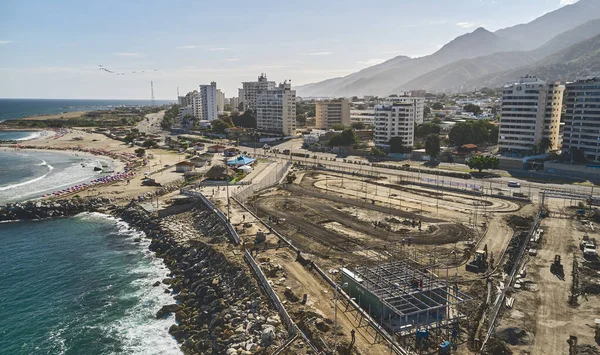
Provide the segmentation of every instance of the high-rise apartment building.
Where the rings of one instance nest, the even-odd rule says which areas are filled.
[[[416,125],[424,123],[424,117],[425,97],[418,97],[410,96],[410,93],[404,93],[397,96],[391,96],[386,99],[393,103],[395,102],[406,103],[413,103],[416,111],[415,115],[415,121]]]
[[[217,89],[217,93],[216,97],[217,101],[217,110],[218,112],[222,112],[224,111],[225,99],[225,94],[219,89]]]
[[[375,106],[375,131],[374,136],[376,145],[381,146],[387,146],[390,140],[394,137],[401,137],[404,146],[408,147],[414,145],[414,130],[416,118],[417,106],[417,101],[410,102],[389,102]]]
[[[217,93],[216,82],[211,82],[211,85],[200,85],[200,91],[199,93],[201,110],[200,115],[201,120],[208,121],[212,121],[218,119],[217,97]]]
[[[265,91],[275,89],[277,84],[273,81],[268,81],[266,76],[267,75],[263,73],[258,77],[258,81],[254,82],[243,82],[243,93],[240,93],[240,100],[243,96],[244,110],[251,110],[255,111],[256,109],[257,95]]]
[[[520,156],[533,153],[545,137],[550,140],[550,150],[556,150],[561,144],[559,134],[563,95],[565,87],[558,82],[554,83],[547,83],[533,76],[520,77],[518,82],[504,86],[501,108],[498,145],[501,152],[510,155]]]
[[[231,97],[233,98],[229,98],[229,104],[233,110],[237,110],[239,105],[239,98],[237,97]]]
[[[343,98],[341,99],[322,101],[317,101],[316,104],[315,114],[316,122],[316,127],[320,129],[329,129],[335,125],[351,126],[350,115],[350,107],[349,100]]]
[[[241,102],[242,105],[244,102],[244,90],[241,88],[239,88],[238,91],[238,106]]]
[[[295,135],[296,125],[296,91],[291,89],[291,83],[285,82],[278,86],[270,89],[262,90],[257,93],[255,101],[255,108],[257,123],[257,129],[262,132],[288,136]],[[248,96],[245,87],[246,97],[248,100]]]
[[[562,149],[564,154],[571,154],[573,149],[579,149],[587,160],[596,161],[600,161],[600,78],[592,78],[594,79],[582,80],[571,83],[567,83],[564,95],[564,102],[566,106],[566,112],[564,117],[563,140]]]

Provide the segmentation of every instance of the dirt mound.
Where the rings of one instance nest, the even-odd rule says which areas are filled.
[[[578,345],[577,348],[576,354],[579,355],[600,355],[600,350],[597,346],[589,345],[585,344],[587,345]]]
[[[506,218],[508,224],[513,227],[523,228],[527,228],[530,227],[533,222],[533,218],[529,217],[524,217],[516,215],[511,215]]]
[[[525,345],[532,344],[534,339],[533,334],[521,328],[515,327],[510,327],[508,328],[500,329],[497,333],[497,337],[501,340],[509,344],[514,345]]]

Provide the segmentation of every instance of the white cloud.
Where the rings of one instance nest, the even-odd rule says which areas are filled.
[[[13,41],[6,40],[0,40],[0,45],[7,44],[13,43],[11,42]]]
[[[113,54],[115,55],[125,57],[140,57],[144,56],[140,53],[130,52],[117,52]]]
[[[227,62],[235,62],[240,61],[240,58],[228,58],[224,60]]]
[[[368,65],[370,66],[379,64],[385,61],[386,59],[377,58],[373,58],[365,61],[358,61],[355,63],[360,64]]]
[[[560,0],[560,4],[563,5],[569,5],[573,4],[577,2],[577,0]]]
[[[209,48],[208,51],[223,51],[228,50],[228,48],[224,48],[220,47],[218,48]]]
[[[481,25],[477,22],[470,22],[466,21],[468,22],[459,22],[455,25],[459,27],[469,29],[467,28],[472,28],[480,26]]]
[[[334,53],[332,52],[328,52],[329,51],[325,52],[313,52],[304,54],[304,55],[313,56],[321,56],[330,55]]]
[[[187,45],[183,46],[179,46],[175,48],[177,49],[190,49],[197,48],[197,46],[195,45]]]

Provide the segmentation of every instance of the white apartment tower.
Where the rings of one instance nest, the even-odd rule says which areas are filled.
[[[572,149],[578,149],[582,151],[585,159],[596,162],[600,162],[600,78],[592,78],[594,79],[582,80],[571,83],[567,83],[564,98],[566,109],[564,120],[565,123],[563,133],[563,154],[570,154]]]
[[[411,96],[410,92],[408,93],[404,93],[400,95],[396,96],[391,96],[386,99],[391,102],[410,103],[414,105],[416,111],[415,122],[417,125],[424,123],[424,117],[425,97],[415,97]]]
[[[201,120],[208,121],[212,121],[218,119],[217,94],[216,82],[211,82],[211,85],[200,85],[200,92],[199,92],[201,111],[200,116]]]
[[[240,93],[240,100],[242,100],[244,104],[244,110],[256,110],[257,96],[258,94],[266,91],[271,90],[276,88],[276,83],[273,81],[268,81],[266,76],[267,75],[263,73],[258,77],[258,81],[254,82],[242,82],[243,87],[242,92],[244,93]]]
[[[351,126],[350,115],[350,107],[348,99],[343,98],[334,100],[320,101],[316,102],[315,114],[316,118],[316,127],[320,129],[329,129],[335,125]]]
[[[558,82],[554,83],[547,83],[533,76],[520,77],[518,82],[504,86],[501,108],[498,145],[501,152],[508,155],[520,156],[531,154],[535,146],[540,144],[543,138],[549,138],[551,143],[551,151],[559,148],[561,142],[559,133],[563,96],[565,87]]]
[[[218,112],[222,112],[224,111],[225,99],[225,94],[219,89],[217,89],[217,110]]]
[[[404,146],[408,147],[414,145],[414,131],[417,109],[417,104],[415,100],[411,102],[389,102],[375,106],[375,145],[387,147],[389,142],[393,137],[401,137]]]
[[[286,81],[278,86],[271,89],[263,90],[256,94],[255,103],[255,108],[257,123],[257,129],[262,132],[287,136],[295,135],[296,123],[296,91],[291,89],[291,84]],[[248,99],[247,91],[245,86],[246,99]]]

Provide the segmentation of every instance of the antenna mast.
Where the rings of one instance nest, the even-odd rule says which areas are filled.
[[[156,104],[154,92],[153,85],[153,81],[151,81],[151,106],[156,106]]]

